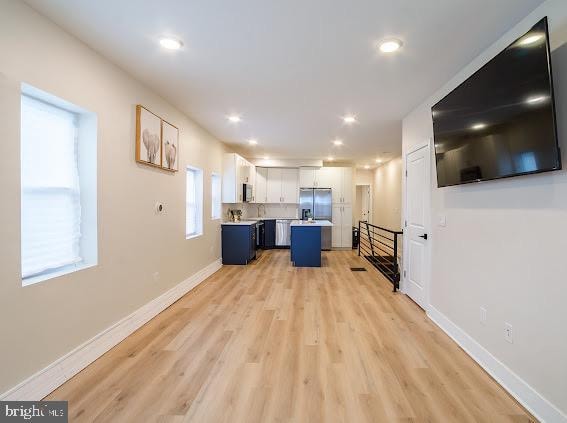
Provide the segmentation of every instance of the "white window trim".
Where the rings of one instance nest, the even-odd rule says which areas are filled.
[[[41,282],[90,268],[98,265],[98,232],[97,215],[98,211],[97,198],[97,175],[98,169],[97,158],[98,154],[97,131],[97,115],[58,97],[22,82],[21,87],[21,94],[73,113],[77,116],[78,131],[77,138],[79,176],[81,211],[81,233],[80,248],[82,259],[81,261],[53,269],[49,269],[41,273],[21,279],[23,287],[29,287]]]
[[[214,176],[218,178],[219,188],[219,193],[218,191],[219,199],[219,205],[218,216],[214,216],[214,204],[212,200],[212,191],[211,194],[211,221],[221,220],[222,216],[222,177],[220,172],[212,172],[211,175],[211,190],[213,190],[212,181]]]
[[[24,287],[33,285],[37,283],[42,282],[54,278],[62,276],[97,266],[97,263],[89,263],[82,260],[80,262],[61,267],[55,269],[51,269],[37,275],[32,276],[28,277],[22,279],[22,286]]]
[[[203,203],[204,197],[203,193],[204,187],[203,174],[203,170],[199,168],[191,166],[187,166],[186,171],[195,171],[199,179],[197,183],[196,202],[197,208],[197,212],[200,216],[199,223],[196,233],[187,234],[187,224],[185,228],[186,234],[185,233],[186,240],[191,240],[203,236],[204,232],[204,223],[203,219],[204,211]],[[186,203],[186,214],[187,212],[187,198],[185,199]]]

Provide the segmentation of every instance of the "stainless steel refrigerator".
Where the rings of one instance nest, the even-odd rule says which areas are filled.
[[[308,210],[312,215],[315,220],[327,220],[332,221],[332,190],[329,188],[300,188],[300,218],[304,219],[305,213]],[[330,250],[332,246],[332,227],[322,227],[322,250]]]

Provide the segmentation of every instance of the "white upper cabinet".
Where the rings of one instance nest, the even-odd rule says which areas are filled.
[[[223,158],[222,198],[222,203],[238,203],[243,201],[243,184],[253,184],[253,179],[255,179],[255,167],[245,159],[239,155],[234,153],[226,153]]]
[[[254,193],[254,199],[256,203],[267,203],[267,184],[268,170],[267,168],[257,167],[256,170],[256,176],[254,186],[255,195]]]
[[[282,178],[282,168],[267,168],[267,203],[282,203],[282,198],[281,196],[282,192],[282,184],[281,186]]]
[[[342,168],[342,203],[347,204],[352,204],[353,179],[353,173],[352,168],[348,167],[346,168]]]
[[[315,171],[315,175],[314,177],[317,184],[316,187],[321,188],[332,188],[332,202],[336,204],[348,204],[352,203],[352,168],[348,167],[324,167]]]
[[[311,188],[316,187],[316,172],[318,172],[318,169],[314,168],[301,167],[299,170],[299,188]]]
[[[267,168],[267,203],[298,203],[298,182],[299,174],[298,169],[294,168]]]
[[[298,169],[294,168],[283,168],[282,171],[282,203],[298,203]]]

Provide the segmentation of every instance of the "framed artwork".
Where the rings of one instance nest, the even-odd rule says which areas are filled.
[[[157,167],[161,167],[162,163],[162,143],[161,139],[162,131],[162,122],[161,118],[140,105],[137,105],[136,110],[136,161],[142,163]]]
[[[178,171],[179,142],[179,129],[162,119],[162,165],[161,163],[162,168],[171,171]]]

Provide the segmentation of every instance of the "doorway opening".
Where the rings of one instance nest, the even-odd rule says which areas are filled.
[[[372,191],[370,185],[356,185],[356,202],[353,213],[354,213],[354,220],[357,224],[360,221],[365,222],[372,223]]]

